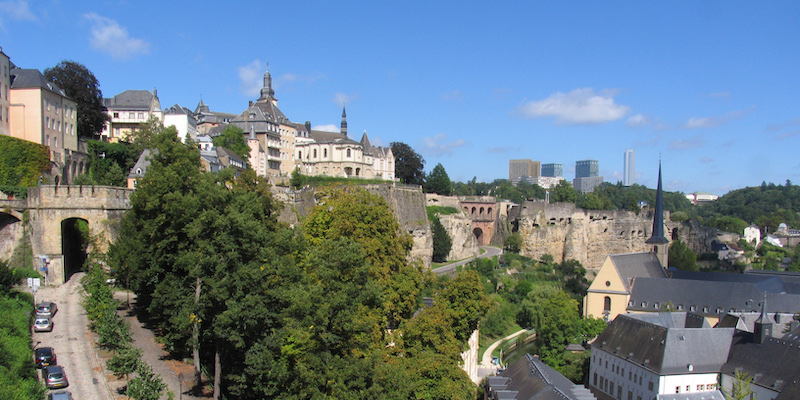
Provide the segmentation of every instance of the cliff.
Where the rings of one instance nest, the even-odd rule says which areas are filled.
[[[571,259],[578,260],[588,270],[598,270],[608,254],[648,251],[649,247],[645,243],[652,233],[652,216],[645,212],[638,214],[625,211],[613,211],[583,210],[570,203],[547,204],[542,201],[526,201],[520,206],[519,215],[511,222],[523,238],[522,255],[539,260],[544,254],[551,254],[556,261]],[[669,238],[676,224],[667,223],[665,234]]]
[[[425,207],[425,195],[418,186],[409,186],[385,184],[386,185],[365,185],[364,188],[383,197],[399,222],[402,231],[410,234],[413,240],[413,245],[409,257],[410,261],[421,261],[426,268],[430,268],[433,250],[432,234]],[[310,213],[315,204],[314,189],[309,189],[298,191],[293,191],[283,187],[273,187],[273,193],[277,199],[285,203],[278,219],[293,226],[297,224]]]

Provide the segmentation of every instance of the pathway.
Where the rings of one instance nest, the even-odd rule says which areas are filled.
[[[456,270],[458,266],[464,265],[469,262],[476,258],[490,258],[502,254],[503,250],[499,248],[491,246],[480,246],[480,248],[484,250],[484,253],[479,255],[475,257],[466,258],[466,259],[449,264],[434,269],[431,271],[439,275],[443,275],[452,273]]]

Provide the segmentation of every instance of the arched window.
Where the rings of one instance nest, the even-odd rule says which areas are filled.
[[[327,158],[327,149],[323,149],[323,157]]]
[[[611,299],[609,296],[605,296],[604,301],[604,311],[610,311],[611,309]]]
[[[317,158],[317,149],[314,149],[313,153],[313,157],[316,158]]]
[[[298,151],[298,159],[302,160],[302,151]]]
[[[351,156],[351,149],[347,149],[346,153],[346,157],[350,158]]]

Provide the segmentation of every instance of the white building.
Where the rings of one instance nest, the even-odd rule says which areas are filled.
[[[735,328],[711,328],[704,317],[692,313],[674,312],[665,313],[621,314],[610,323],[608,327],[592,344],[592,354],[590,364],[589,387],[600,398],[647,400],[655,399],[662,394],[687,394],[708,392],[713,393],[717,391],[717,377],[727,360]]]
[[[195,140],[197,136],[197,121],[190,110],[177,104],[176,104],[166,110],[164,114],[164,127],[175,126],[178,136],[181,141],[185,142],[187,135],[191,140]]]
[[[164,114],[161,109],[159,100],[157,96],[157,91],[154,89],[152,93],[145,90],[128,90],[117,95],[112,98],[103,98],[103,104],[107,110],[110,120],[106,123],[103,131],[100,136],[104,141],[113,142],[117,142],[121,140],[126,140],[129,135],[138,129],[140,124],[147,122],[151,117],[163,122],[164,120]]]

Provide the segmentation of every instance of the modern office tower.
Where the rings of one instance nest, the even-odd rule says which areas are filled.
[[[540,170],[540,161],[533,161],[529,159],[517,159],[509,161],[509,180],[513,181],[518,180],[522,177],[536,178],[540,176],[539,170]]]
[[[541,164],[541,177],[563,177],[563,165],[559,163],[549,163],[547,164]]]
[[[597,160],[581,160],[576,162],[576,178],[597,177],[599,174],[599,166]]]
[[[635,182],[635,152],[631,149],[627,149],[624,154],[624,167],[623,186],[632,186]]]

